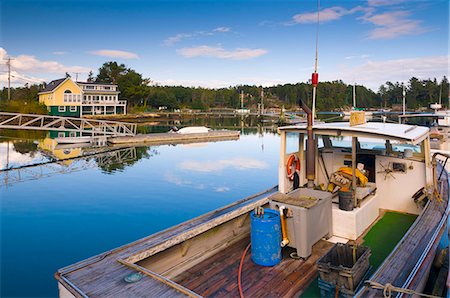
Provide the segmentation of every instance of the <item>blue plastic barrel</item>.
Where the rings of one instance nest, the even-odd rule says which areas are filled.
[[[273,266],[281,262],[281,248],[280,244],[281,240],[281,225],[279,212],[271,209],[264,209],[264,216],[258,217],[253,211],[251,214],[251,257],[254,263],[264,266]]]

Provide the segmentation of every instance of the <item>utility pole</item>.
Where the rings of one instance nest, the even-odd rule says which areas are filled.
[[[10,89],[11,73],[11,59],[9,56],[7,60],[8,70],[8,101],[10,101]]]

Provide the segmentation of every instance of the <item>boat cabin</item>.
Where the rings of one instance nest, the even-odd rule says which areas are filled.
[[[314,160],[308,166],[306,149],[307,141],[307,126],[288,126],[279,128],[281,138],[279,172],[279,191],[284,194],[299,193],[294,190],[299,187],[308,187],[309,179],[313,188],[332,193],[332,200],[333,236],[355,241],[378,217],[380,209],[391,210],[413,214],[419,214],[422,210],[411,198],[420,188],[432,184],[432,173],[431,156],[429,150],[428,128],[424,127],[385,123],[377,123],[373,122],[352,126],[347,121],[338,123],[318,124],[313,126],[314,144]],[[346,187],[353,199],[353,210],[340,210],[339,205],[339,189]],[[288,162],[291,155],[300,161],[300,169],[293,179],[288,176]],[[358,174],[365,177],[364,181],[358,180]]]

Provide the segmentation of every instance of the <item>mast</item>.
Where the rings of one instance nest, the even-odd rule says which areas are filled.
[[[406,93],[405,87],[403,84],[403,89],[402,93],[403,97],[403,115],[405,115],[406,107],[406,101],[405,97]]]
[[[356,83],[354,83],[353,88],[353,109],[356,109]]]
[[[241,90],[241,95],[240,93],[241,97],[240,95],[241,99],[241,112],[243,112],[244,105],[243,104],[244,97],[243,90]]]
[[[317,17],[316,38],[315,60],[314,72],[312,75],[313,96],[312,101],[312,114],[313,124],[316,114],[316,99],[318,80],[318,71],[317,73],[318,67],[318,39],[319,23],[320,17],[319,19],[320,7],[320,0],[318,0],[317,3]]]
[[[261,103],[260,110],[261,110],[260,112],[262,116],[264,113],[264,91],[262,86],[261,91]]]

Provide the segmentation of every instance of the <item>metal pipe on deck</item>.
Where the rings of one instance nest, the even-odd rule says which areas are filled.
[[[306,186],[309,188],[314,188],[315,172],[315,141],[313,131],[313,117],[311,109],[300,99],[300,105],[307,115],[307,133],[306,156],[306,177],[308,181]]]

